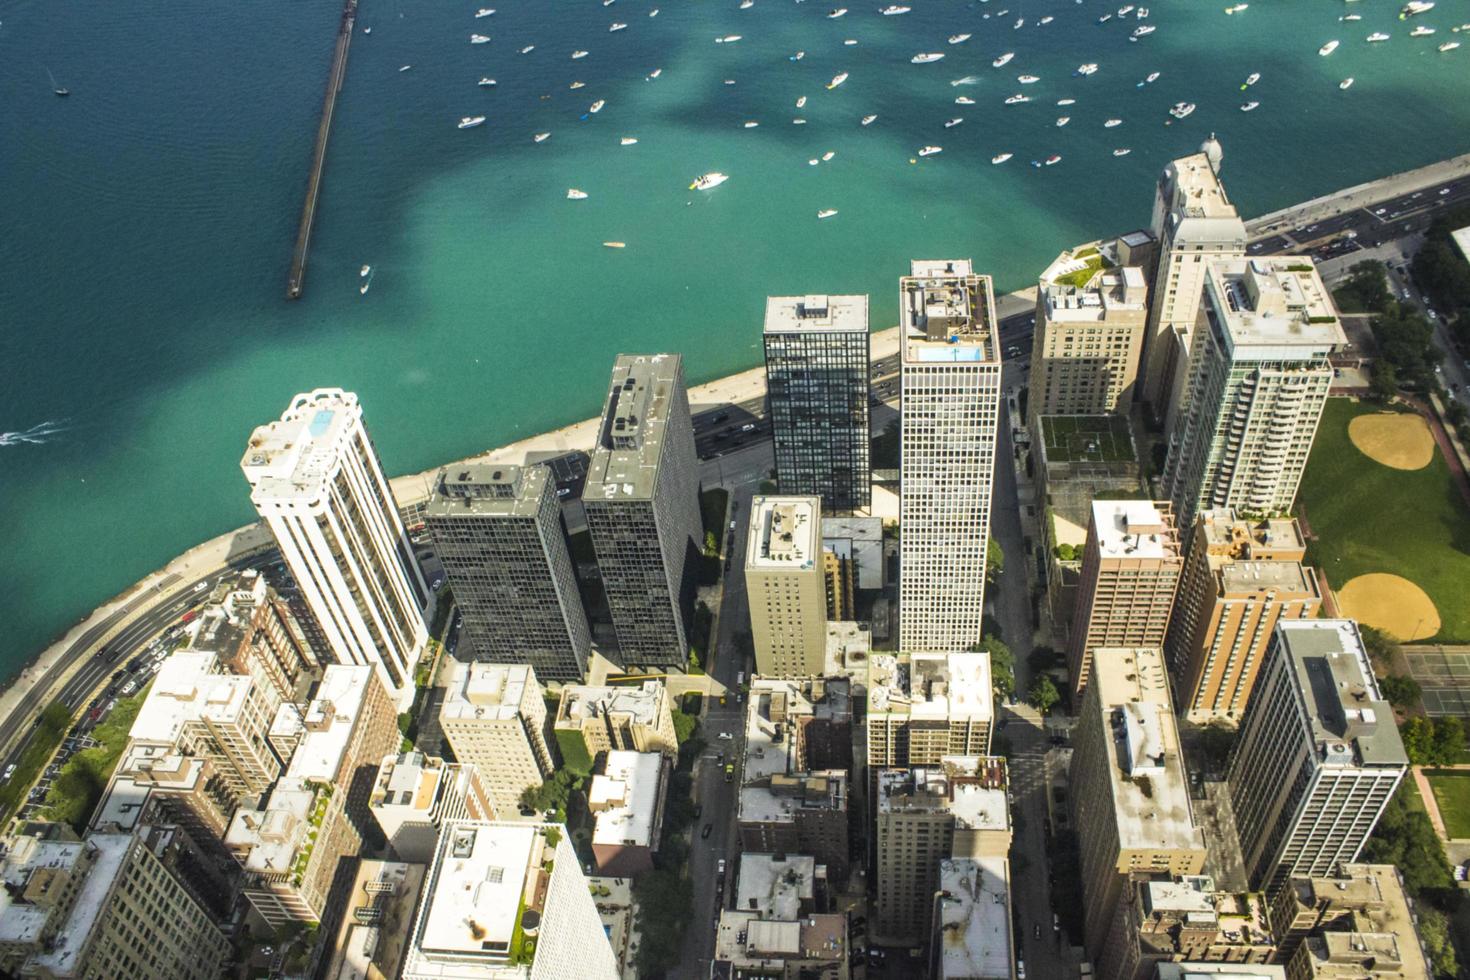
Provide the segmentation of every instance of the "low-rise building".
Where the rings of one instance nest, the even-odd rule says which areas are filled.
[[[935,931],[930,947],[930,975],[937,980],[1010,980],[1014,977],[1012,919],[1008,861],[1002,854],[984,857],[943,859],[940,863],[938,892],[933,915]]]
[[[474,765],[497,813],[510,820],[520,811],[520,796],[528,789],[538,787],[555,771],[554,759],[548,744],[547,710],[542,687],[532,666],[485,663],[455,663],[452,668],[440,713],[440,725],[458,761]]]
[[[425,864],[432,859],[440,827],[448,821],[468,819],[495,820],[496,813],[473,765],[446,763],[441,759],[415,751],[385,755],[379,768],[370,799],[369,808],[394,854],[402,861]]]
[[[1271,920],[1279,950],[1279,962],[1286,963],[1289,980],[1316,978],[1339,980],[1378,980],[1382,978],[1426,978],[1432,975],[1423,957],[1412,909],[1396,868],[1390,865],[1342,864],[1335,876],[1291,878],[1271,903]],[[1374,965],[1365,962],[1369,954],[1378,958]]]
[[[586,879],[563,825],[534,822],[464,821],[446,825],[439,841],[410,939],[402,973],[403,980],[618,980],[618,968]]]
[[[588,809],[594,816],[592,850],[600,875],[631,877],[652,869],[662,832],[662,819],[671,767],[669,761],[659,753],[643,753],[617,750],[607,754],[603,773],[593,777],[587,796]]]
[[[660,680],[648,680],[637,686],[566,685],[562,690],[553,726],[553,733],[564,761],[590,769],[598,754],[611,751],[658,752],[671,759],[677,759],[678,745],[672,718],[672,705],[667,689]]]
[[[844,915],[826,912],[825,869],[810,856],[749,853],[742,855],[734,907],[721,910],[712,976],[727,978],[765,977],[791,980],[817,976],[825,980],[845,980],[848,976],[849,946]]]
[[[856,592],[860,590],[877,590],[883,588],[884,576],[882,519],[877,517],[825,517],[821,519],[822,559],[827,599],[827,620],[832,621],[856,620]]]
[[[1152,980],[1158,962],[1222,962],[1256,964],[1272,962],[1276,949],[1270,930],[1265,899],[1257,894],[1238,894],[1217,889],[1213,877],[1203,875],[1156,878],[1132,882],[1117,910],[1111,935],[1095,975],[1101,980]]]
[[[1219,977],[1228,980],[1287,980],[1284,967],[1276,965],[1183,962],[1179,963],[1159,963],[1156,967],[1155,980],[1212,980]]]
[[[994,708],[994,694],[989,653],[960,652],[944,654],[876,654],[870,657],[867,688],[868,769],[936,766],[945,755],[988,755]]]

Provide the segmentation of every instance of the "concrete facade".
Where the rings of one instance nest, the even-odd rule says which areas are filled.
[[[530,665],[454,664],[441,710],[439,723],[458,761],[474,765],[496,811],[504,819],[512,819],[519,811],[522,792],[538,786],[554,772],[554,759],[548,743],[548,723],[544,692]]]
[[[1031,416],[1126,414],[1132,403],[1148,313],[1146,281],[1142,269],[1130,266],[1100,270],[1083,286],[1043,282],[1038,292],[1028,405]]]
[[[750,524],[744,568],[757,674],[774,677],[798,677],[819,675],[824,666],[828,595],[821,555],[821,501],[818,497],[757,496],[750,503]]]

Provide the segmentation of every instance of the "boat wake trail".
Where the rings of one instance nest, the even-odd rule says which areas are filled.
[[[55,437],[69,430],[68,420],[63,419],[43,422],[23,431],[0,432],[0,447],[28,444],[40,445],[51,441]]]

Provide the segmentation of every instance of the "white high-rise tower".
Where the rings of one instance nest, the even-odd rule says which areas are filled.
[[[900,650],[909,653],[946,653],[965,649],[980,640],[1001,377],[1001,361],[990,277],[974,274],[969,260],[914,260],[910,275],[900,280],[902,346]]]
[[[404,708],[414,693],[413,671],[426,645],[427,631],[423,613],[429,593],[416,562],[390,487],[362,422],[362,409],[355,394],[333,387],[296,395],[279,420],[256,428],[240,464],[251,487],[253,504],[274,535],[284,559],[338,663],[372,665],[393,699]]]

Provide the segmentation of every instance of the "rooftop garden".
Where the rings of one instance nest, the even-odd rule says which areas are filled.
[[[1055,463],[1080,462],[1130,462],[1136,459],[1128,420],[1121,416],[1105,415],[1101,416],[1043,416],[1042,423],[1043,437],[1048,461]]]

